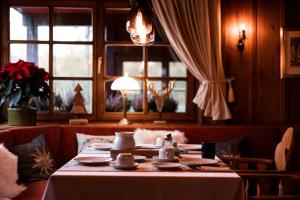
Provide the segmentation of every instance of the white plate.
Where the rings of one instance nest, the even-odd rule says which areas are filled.
[[[78,157],[74,158],[74,160],[82,164],[89,165],[104,164],[105,164],[110,161],[111,161],[111,158],[109,157],[98,157],[92,156],[90,157]]]
[[[132,166],[118,166],[116,162],[117,161],[110,161],[110,163],[109,163],[111,167],[116,168],[114,169],[125,170],[129,170],[136,169],[138,165],[138,163],[134,163],[134,165]]]
[[[93,143],[91,146],[98,150],[111,150],[113,146],[113,144],[111,143]]]
[[[151,164],[158,169],[165,170],[176,169],[180,168],[181,164],[179,163],[163,162],[155,162]]]
[[[138,155],[134,155],[134,160],[137,162],[141,162],[145,160],[147,158],[144,156]]]
[[[199,159],[190,159],[190,160],[188,159],[184,160],[184,159],[180,161],[180,162],[189,166],[194,167],[206,165],[214,165],[218,163],[218,160],[210,159],[201,158]]]
[[[139,145],[141,147],[139,148],[151,149],[155,149],[159,148],[159,147],[153,144],[143,144]]]
[[[153,156],[153,160],[157,162],[177,162],[178,161],[178,157],[174,157],[173,159],[161,159],[157,156]]]
[[[200,144],[178,144],[177,147],[179,150],[184,151],[196,150],[200,150],[202,149],[202,145]]]

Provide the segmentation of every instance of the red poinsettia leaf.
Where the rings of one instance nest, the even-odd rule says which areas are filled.
[[[30,78],[31,76],[30,72],[28,68],[29,67],[22,67],[22,73],[25,77]]]
[[[23,78],[21,74],[19,72],[16,76],[17,79],[22,80]]]

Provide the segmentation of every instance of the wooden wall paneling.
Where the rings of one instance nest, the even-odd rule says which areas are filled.
[[[232,82],[235,93],[236,101],[229,104],[233,117],[230,123],[239,124],[247,124],[252,122],[252,107],[253,80],[252,82],[255,66],[256,50],[256,1],[246,0],[247,1],[233,0],[221,0],[222,24],[222,49],[223,63],[226,77],[236,76],[236,80]],[[246,36],[245,47],[243,51],[239,51],[237,48],[239,29],[241,23],[246,23]]]
[[[257,1],[257,66],[255,78],[256,85],[255,90],[254,102],[255,106],[254,111],[254,123],[261,124],[272,124],[280,122],[280,0],[266,0],[262,1]]]
[[[299,106],[300,100],[300,82],[299,77],[293,77],[285,79],[286,88],[285,92],[286,108],[285,106],[286,111],[286,115],[285,116],[287,125],[288,124],[300,124],[300,104]]]
[[[281,106],[282,110],[281,117],[282,121],[286,124],[300,124],[300,108],[299,104],[300,100],[300,75],[296,75],[291,77],[284,77],[281,81],[281,93],[282,99]],[[299,12],[300,0],[291,0],[287,1],[285,0],[281,0],[282,8],[282,19],[281,17],[283,27],[288,28],[300,29],[300,23]]]

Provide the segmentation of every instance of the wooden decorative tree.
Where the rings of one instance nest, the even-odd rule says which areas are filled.
[[[79,85],[81,84],[77,84],[74,90],[76,93],[73,100],[73,105],[71,111],[71,113],[77,114],[78,118],[80,118],[81,113],[82,114],[86,114],[87,112],[85,105],[85,100],[82,94],[81,95],[82,87]],[[88,123],[87,119],[72,119],[70,120],[70,124],[86,124]]]

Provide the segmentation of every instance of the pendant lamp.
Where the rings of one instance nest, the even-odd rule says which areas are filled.
[[[129,0],[129,4],[131,8],[129,12],[126,24],[126,30],[130,33],[130,37],[134,44],[137,45],[142,46],[149,45],[153,44],[155,39],[155,35],[152,23],[153,15],[152,9],[152,5],[150,0]]]

